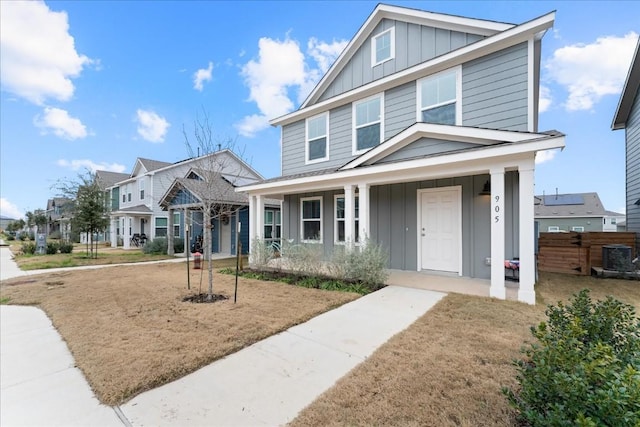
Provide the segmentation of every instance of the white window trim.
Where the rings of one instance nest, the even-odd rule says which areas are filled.
[[[430,80],[452,72],[456,72],[456,114],[455,125],[458,126],[462,125],[462,82],[461,73],[462,67],[460,65],[425,77],[416,81],[416,122],[421,123],[422,121],[422,95],[421,86],[422,82]],[[429,108],[433,108],[451,103],[451,102],[436,104]]]
[[[376,66],[384,63],[395,58],[395,26],[394,26],[373,36],[371,40],[371,64],[372,68]],[[376,61],[376,51],[377,53],[376,44],[378,39],[387,33],[390,33],[390,56],[380,61]]]
[[[584,232],[585,227],[583,226],[572,226],[571,229],[571,231],[580,232]]]
[[[548,230],[546,231],[551,232],[559,232],[560,230],[559,226],[548,226]]]
[[[300,241],[303,243],[323,243],[323,196],[315,196],[313,197],[306,197],[300,199]],[[311,201],[314,200],[320,200],[320,217],[319,219],[320,223],[319,240],[304,239],[304,216],[303,205],[305,201]],[[318,219],[313,219],[311,220],[315,221]]]
[[[169,235],[170,230],[169,229],[169,225],[168,216],[155,216],[153,222],[153,233],[154,237],[156,237],[156,233],[158,228],[162,228],[166,229],[166,233],[164,237],[167,238]],[[157,220],[160,219],[165,219],[167,224],[163,227],[158,227],[157,224]]]
[[[384,119],[385,103],[384,92],[360,100],[352,103],[352,155],[359,155],[364,153],[376,147],[376,146],[370,148],[359,150],[357,148],[357,138],[356,109],[358,105],[373,100],[371,99],[380,98],[380,140],[378,145],[384,141]],[[371,122],[360,126],[368,126],[377,122]]]
[[[340,198],[345,198],[345,194],[338,194],[334,196],[334,244],[341,245],[345,245],[347,241],[338,241],[338,224],[339,220],[337,216],[337,200]],[[354,201],[360,197],[356,192],[354,195]],[[357,241],[353,243],[358,247],[361,242]],[[354,214],[354,222],[360,219],[355,216],[355,211]],[[356,231],[355,224],[354,225],[354,232]],[[340,221],[345,221],[345,219],[340,219]],[[346,210],[346,205],[345,208]],[[346,212],[345,215],[346,216]]]
[[[305,119],[305,165],[313,164],[329,160],[329,111],[321,114]],[[325,157],[311,160],[309,158],[309,148],[308,129],[308,125],[309,121],[322,117],[325,116]]]

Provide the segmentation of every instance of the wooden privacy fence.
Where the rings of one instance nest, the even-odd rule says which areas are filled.
[[[633,260],[636,256],[636,234],[632,232],[570,232],[568,233],[540,233],[538,243],[538,267],[540,271],[582,275],[591,275],[591,267],[602,267],[602,247],[606,245],[619,244],[630,246]]]

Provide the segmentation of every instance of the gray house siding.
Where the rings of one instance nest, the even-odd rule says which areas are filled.
[[[400,71],[480,40],[484,38],[483,36],[446,30],[399,21],[383,19],[351,58],[349,62],[318,99],[322,101]],[[371,65],[371,37],[395,26],[395,58],[373,67]]]
[[[497,129],[527,131],[528,117],[527,68],[528,56],[527,42],[517,45],[476,60],[464,64],[462,74],[462,125]]]
[[[539,232],[547,232],[549,231],[548,227],[558,226],[560,231],[572,231],[572,227],[584,227],[584,232],[589,232],[593,231],[598,232],[603,232],[603,217],[577,217],[573,218],[535,218],[539,225]]]
[[[448,141],[429,138],[422,138],[395,152],[378,162],[379,163],[387,163],[397,161],[410,159],[427,155],[443,153],[456,150],[478,146],[475,144],[462,142]]]
[[[490,197],[478,195],[489,178],[488,174],[444,179],[376,186],[370,187],[370,239],[383,247],[389,255],[388,267],[394,269],[417,270],[417,190],[422,189],[455,186],[462,186],[462,276],[490,279],[490,266],[485,265],[485,259],[491,256],[490,227],[485,226],[490,222]],[[334,195],[343,194],[341,190],[284,196],[283,209],[283,238],[300,242],[300,199],[304,197],[323,196],[323,250],[326,257],[330,256],[334,247]],[[518,177],[516,172],[506,172],[505,177],[505,256],[510,259],[518,256],[519,241],[518,228]]]
[[[640,205],[635,204],[640,198],[640,89],[636,94],[633,106],[629,115],[626,125],[625,135],[626,139],[626,182],[627,206],[626,210],[627,224],[627,230],[638,233],[640,232]]]
[[[394,136],[408,127],[415,123],[417,106],[416,102],[416,82],[412,82],[387,90],[384,95],[384,139],[386,140]]]

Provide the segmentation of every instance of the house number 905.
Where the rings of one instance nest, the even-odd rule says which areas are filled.
[[[496,206],[495,204],[494,211],[499,215],[495,215],[494,220],[495,218],[495,223],[497,223],[500,221],[500,217],[499,213],[500,211],[500,207],[498,203],[500,199],[500,196],[495,196],[495,200]]]

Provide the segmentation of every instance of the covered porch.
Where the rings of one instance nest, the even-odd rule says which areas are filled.
[[[152,228],[151,221],[153,212],[145,205],[141,205],[122,209],[112,212],[110,217],[111,221],[109,229],[110,231],[110,239],[111,247],[117,247],[121,246],[125,249],[138,248],[144,245],[145,241],[153,237],[151,234]]]

